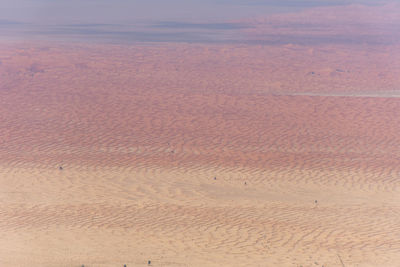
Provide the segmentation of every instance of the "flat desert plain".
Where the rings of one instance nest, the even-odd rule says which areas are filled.
[[[0,266],[148,266],[181,266],[400,266],[400,48],[396,46],[359,46],[323,45],[316,46],[282,45],[272,46],[169,44],[113,45],[2,42],[0,58]]]

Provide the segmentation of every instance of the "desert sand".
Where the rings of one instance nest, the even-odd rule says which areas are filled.
[[[400,98],[400,47],[323,45],[317,46],[284,45],[266,46],[158,44],[127,46],[83,44],[9,43],[3,42],[0,47],[0,266],[147,266],[149,261],[155,266],[400,266]]]

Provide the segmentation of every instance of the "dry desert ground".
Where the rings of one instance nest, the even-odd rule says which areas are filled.
[[[299,45],[214,45],[164,44],[120,45],[20,43],[2,42],[0,49],[0,266],[122,266],[158,266],[400,266],[400,48],[396,46],[372,46],[358,47],[338,45],[303,46]]]

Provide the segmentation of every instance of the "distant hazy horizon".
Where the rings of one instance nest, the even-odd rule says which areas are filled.
[[[46,39],[51,38],[73,40],[89,40],[116,42],[172,42],[245,43],[267,44],[298,43],[316,42],[312,38],[306,37],[301,39],[291,36],[275,37],[284,33],[278,32],[268,32],[273,37],[268,40],[245,41],[248,36],[243,36],[243,29],[255,27],[247,21],[258,18],[268,18],[272,16],[286,13],[297,14],[320,7],[340,7],[345,8],[354,4],[374,9],[378,9],[387,4],[399,4],[400,1],[392,1],[370,0],[366,1],[354,0],[329,0],[325,1],[305,0],[298,1],[294,0],[287,1],[265,0],[236,0],[232,1],[222,0],[207,1],[181,0],[163,1],[159,0],[147,1],[128,1],[124,0],[108,1],[104,0],[96,1],[69,1],[63,0],[59,1],[39,0],[34,1],[22,0],[3,0],[0,9],[0,33],[3,39],[11,38],[24,39]],[[335,37],[333,43],[343,42],[346,38]],[[304,27],[303,23],[295,22],[296,27]],[[341,12],[336,12],[335,16],[340,20]],[[323,37],[323,43],[332,39]],[[398,26],[396,21],[394,29]]]
[[[135,23],[142,20],[151,21],[206,21],[217,21],[234,20],[275,13],[290,12],[301,10],[308,8],[324,6],[335,6],[356,4],[371,5],[381,5],[390,2],[399,4],[398,0],[393,1],[371,0],[327,0],[323,1],[309,0],[288,0],[284,1],[272,0],[206,0],[202,1],[188,0],[168,0],[170,1],[156,0],[146,1],[136,0],[130,1],[122,0],[108,1],[110,0],[89,1],[67,0],[52,1],[48,0],[37,0],[33,1],[23,0],[2,0],[0,6],[0,23],[6,21],[24,23],[47,24],[69,24],[92,23],[96,24]]]

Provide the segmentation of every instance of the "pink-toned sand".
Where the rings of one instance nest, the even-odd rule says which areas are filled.
[[[400,47],[394,46],[357,48],[337,45],[309,46],[147,45],[137,46],[36,44],[32,43],[4,44],[0,48],[0,266],[146,266],[149,259],[156,266],[400,266],[400,93]]]

